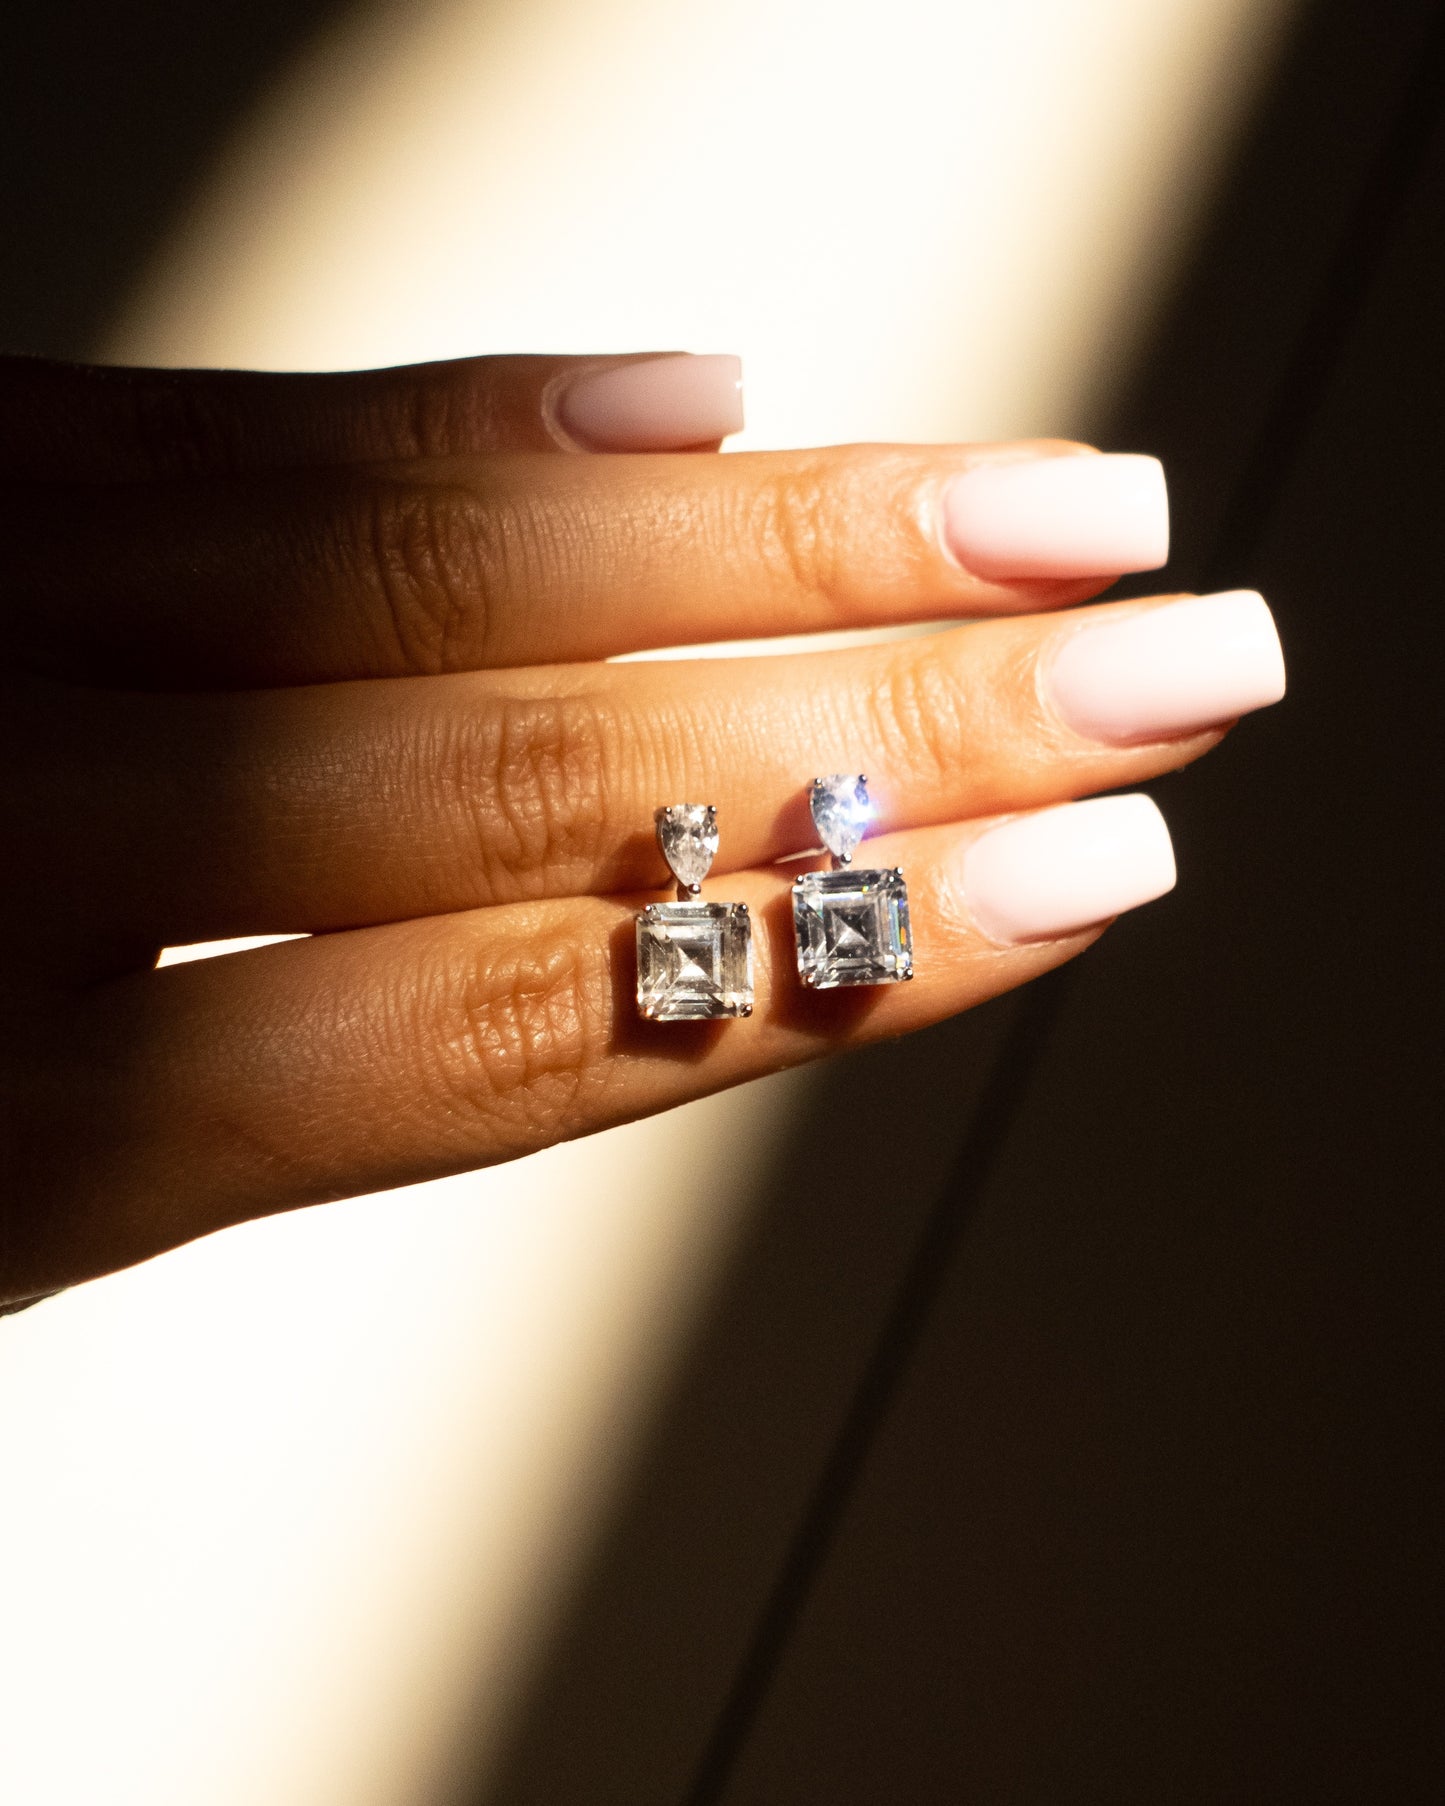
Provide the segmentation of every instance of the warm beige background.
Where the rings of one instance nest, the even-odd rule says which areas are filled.
[[[512,349],[674,346],[744,354],[753,445],[893,437],[953,438],[1074,429],[1130,348],[1286,0],[930,0],[739,0],[697,9],[651,0],[381,6],[313,49],[240,136],[115,338],[113,355],[140,360],[323,367]],[[0,1775],[24,1806],[399,1806],[423,1801],[465,1707],[472,1744],[485,1750],[648,1399],[733,1233],[785,1113],[807,1107],[808,1078],[795,1075],[484,1175],[236,1230],[0,1325],[0,1441],[14,1460],[0,1502]]]

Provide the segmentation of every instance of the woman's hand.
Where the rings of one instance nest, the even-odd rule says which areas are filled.
[[[336,377],[88,370],[17,361],[0,365],[3,659],[6,1178],[0,1218],[0,1300],[24,1299],[263,1214],[498,1161],[822,1054],[931,1023],[1033,977],[1089,946],[1107,918],[1173,882],[1167,831],[1142,797],[1054,807],[1150,778],[1208,751],[1233,717],[1282,693],[1282,665],[1268,612],[1256,596],[1119,604],[1056,616],[1122,572],[1163,563],[1167,526],[1158,465],[1053,443],[703,456],[738,424],[734,360],[515,358]],[[912,907],[917,982],[865,991],[803,992],[795,973],[786,858],[815,844],[805,793],[814,774],[865,770],[882,819],[865,861],[905,868]],[[637,1018],[632,917],[670,889],[653,840],[653,809],[682,800],[717,804],[722,844],[706,895],[752,906],[758,1005],[750,1021],[661,1025]],[[886,644],[769,658],[602,663],[645,647],[966,616],[999,619]],[[153,971],[160,946],[292,931],[313,937]]]

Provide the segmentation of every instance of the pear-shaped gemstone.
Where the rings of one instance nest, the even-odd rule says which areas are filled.
[[[659,808],[655,816],[659,847],[678,882],[686,886],[700,885],[710,868],[718,847],[717,813],[713,805],[677,804]]]
[[[810,803],[813,820],[825,848],[844,864],[849,863],[865,833],[872,812],[864,778],[857,774],[834,774],[813,780]]]

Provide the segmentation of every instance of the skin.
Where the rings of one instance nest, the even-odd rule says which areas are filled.
[[[253,1217],[505,1160],[802,1061],[921,1027],[1012,988],[1080,953],[1103,929],[1014,948],[992,944],[971,923],[957,874],[960,849],[998,817],[1137,783],[1199,757],[1223,730],[1121,749],[1084,742],[1049,713],[1037,676],[1079,604],[1113,578],[987,584],[956,565],[937,533],[937,495],[949,474],[983,459],[1083,453],[1077,446],[848,447],[777,455],[576,456],[549,427],[550,400],[570,361],[515,357],[336,377],[113,371],[0,360],[0,591],[9,615],[0,691],[6,861],[0,1302],[23,1301]],[[794,974],[786,858],[813,844],[806,781],[838,767],[867,770],[880,817],[867,862],[905,868],[919,974],[911,985],[807,995]],[[714,801],[724,834],[706,894],[751,905],[757,946],[757,1011],[747,1023],[648,1025],[634,1012],[633,914],[667,891],[651,828],[658,803]],[[995,619],[878,646],[726,661],[601,663],[642,648],[966,616]],[[154,971],[161,946],[286,931],[316,937]]]

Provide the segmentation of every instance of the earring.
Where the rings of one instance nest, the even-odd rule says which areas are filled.
[[[902,871],[897,868],[854,870],[850,864],[872,813],[864,775],[837,774],[813,780],[810,792],[811,813],[822,842],[832,856],[831,870],[801,874],[791,886],[798,972],[804,985],[814,989],[889,983],[913,978],[908,895]]]
[[[676,804],[657,809],[654,819],[659,847],[678,885],[676,902],[649,905],[636,916],[637,1008],[645,1019],[657,1021],[699,1020],[750,1016],[754,1005],[751,918],[746,904],[702,902],[699,890],[718,848],[717,812],[712,805]]]

